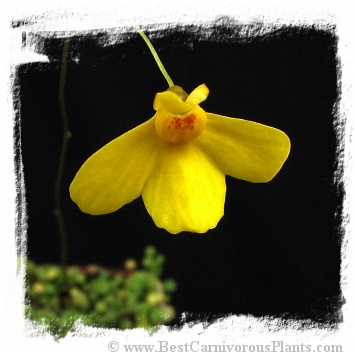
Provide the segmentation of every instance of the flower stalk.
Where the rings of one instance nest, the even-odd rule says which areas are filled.
[[[61,244],[61,252],[60,261],[63,272],[65,272],[68,264],[68,243],[61,204],[61,187],[65,164],[68,144],[71,134],[69,128],[65,102],[65,85],[67,69],[68,53],[70,43],[70,39],[66,39],[64,43],[62,55],[62,61],[59,86],[59,103],[61,116],[63,127],[63,136],[58,168],[55,186],[55,203],[54,214],[57,219],[59,229]]]
[[[143,31],[138,28],[137,29],[137,30],[140,35],[143,39],[151,52],[160,70],[167,82],[170,88],[174,86],[174,84],[171,78],[167,72],[156,51],[152,44],[148,38]]]

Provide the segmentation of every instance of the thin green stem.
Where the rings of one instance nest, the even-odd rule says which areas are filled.
[[[59,104],[63,127],[63,137],[58,168],[55,186],[55,202],[54,215],[56,216],[58,224],[61,241],[61,253],[60,260],[64,275],[68,264],[68,243],[61,204],[61,187],[65,164],[68,142],[71,136],[69,129],[65,101],[65,84],[67,68],[68,54],[70,43],[70,39],[66,39],[64,43],[62,55],[62,61],[59,86]]]
[[[167,82],[170,88],[174,86],[174,84],[172,80],[167,72],[158,55],[152,44],[148,38],[144,33],[144,32],[137,27],[137,30],[147,45],[153,56],[160,70]]]

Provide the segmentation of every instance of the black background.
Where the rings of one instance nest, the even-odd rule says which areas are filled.
[[[172,235],[156,227],[146,211],[140,198],[112,214],[101,216],[83,214],[69,198],[68,187],[78,169],[89,156],[111,140],[153,116],[152,102],[156,93],[167,89],[167,85],[142,39],[135,33],[99,33],[74,36],[71,43],[65,93],[70,129],[73,135],[68,148],[62,193],[63,210],[69,242],[69,264],[99,264],[109,267],[120,267],[128,256],[140,259],[145,246],[152,244],[166,256],[164,276],[177,279],[178,287],[172,302],[178,313],[191,312],[190,319],[209,318],[226,314],[280,315],[331,323],[339,321],[340,237],[341,192],[334,184],[334,173],[337,168],[337,143],[333,122],[337,98],[337,38],[333,28],[289,27],[277,29],[266,35],[258,34],[261,25],[216,24],[208,27],[175,27],[165,31],[147,32],[174,82],[189,92],[203,82],[210,88],[210,96],[201,106],[209,112],[252,120],[282,129],[290,136],[292,146],[290,155],[281,171],[269,184],[254,184],[227,177],[227,192],[224,216],[216,228],[202,235],[187,233]],[[37,51],[48,55],[51,63],[31,63],[18,68],[18,87],[17,154],[22,150],[28,219],[28,256],[39,263],[60,262],[60,239],[54,215],[54,188],[61,146],[62,128],[58,98],[58,89],[63,40],[53,36],[27,33],[36,45]],[[249,38],[242,37],[241,33],[248,29],[255,34]],[[119,43],[109,44],[108,39]]]

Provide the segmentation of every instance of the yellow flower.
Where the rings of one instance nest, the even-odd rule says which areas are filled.
[[[166,71],[153,47],[145,35],[140,32],[151,51],[160,69],[170,86],[168,90],[156,94],[153,105],[156,112],[151,119],[113,140],[91,156],[81,167],[70,186],[70,196],[83,212],[94,215],[107,214],[115,211],[142,195],[146,208],[156,225],[174,234],[184,231],[203,233],[215,227],[223,215],[226,190],[225,176],[229,175],[235,178],[256,183],[268,182],[276,175],[289,155],[290,141],[285,133],[277,129],[250,121],[222,116],[206,112],[198,105],[207,98],[209,91],[206,85],[200,85],[188,95],[181,87],[175,86]]]
[[[188,96],[180,87],[174,86],[163,92],[156,95],[153,106],[157,113],[151,119],[113,140],[90,157],[79,170],[70,186],[70,196],[83,212],[95,215],[105,214],[113,212],[142,195],[145,206],[157,226],[165,229],[174,234],[183,231],[203,233],[216,226],[223,215],[226,189],[225,175],[256,183],[268,182],[277,174],[288,156],[290,149],[290,140],[284,132],[274,128],[250,121],[226,117],[205,112],[199,105],[208,96],[208,88],[203,84],[198,87]]]

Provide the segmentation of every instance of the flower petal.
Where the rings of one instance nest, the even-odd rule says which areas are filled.
[[[215,227],[223,215],[226,188],[224,175],[214,162],[194,146],[193,141],[189,143],[175,144],[165,143],[164,150],[155,169],[148,179],[143,191],[142,196],[147,210],[158,227],[163,228],[173,234],[185,231],[203,233],[210,229]]]
[[[161,110],[166,110],[171,113],[178,114],[186,113],[186,112],[190,111],[193,107],[194,106],[189,103],[187,103],[182,100],[177,94],[171,91],[164,91],[166,92],[161,92],[157,93],[154,99],[153,106],[153,107],[156,111]]]
[[[214,159],[221,169],[224,174],[240,179],[256,183],[261,182],[268,182],[276,175],[289,155],[290,149],[290,141],[287,135],[278,129],[254,122],[207,113],[207,123],[204,132],[195,140],[195,144],[204,152]]]
[[[204,84],[200,85],[191,92],[188,96],[186,100],[186,103],[193,105],[197,105],[206,100],[207,97],[209,93],[209,91],[208,87]]]
[[[151,119],[113,140],[95,153],[84,163],[76,175],[70,186],[70,196],[83,212],[94,215],[110,213],[117,210],[124,205],[130,202],[141,195],[145,182],[153,169],[156,161],[159,144],[162,140],[157,136],[155,128],[154,120]]]

